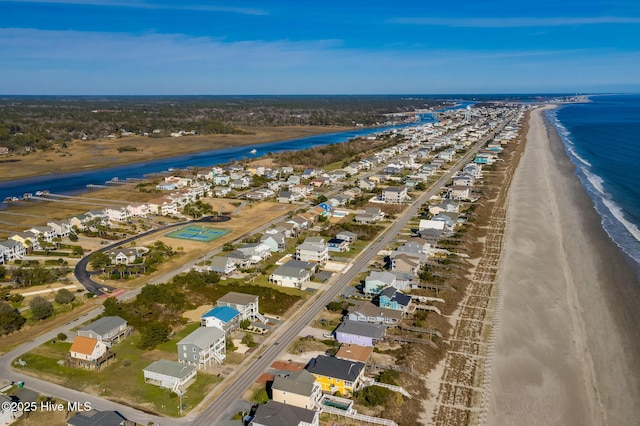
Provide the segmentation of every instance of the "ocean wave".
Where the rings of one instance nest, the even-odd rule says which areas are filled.
[[[592,164],[584,158],[579,155],[575,149],[575,144],[572,140],[570,131],[560,122],[555,111],[556,110],[549,110],[547,113],[551,123],[555,128],[562,141],[565,146],[565,148],[573,157],[584,165],[585,165],[591,168]]]
[[[624,210],[620,206],[610,199],[602,198],[602,202],[616,219],[619,223],[620,222],[635,239],[640,242],[640,228],[635,224],[626,219],[624,214]]]
[[[597,192],[606,197],[609,197],[603,185],[604,181],[601,177],[591,172],[585,168],[583,168],[582,171],[589,182]]]

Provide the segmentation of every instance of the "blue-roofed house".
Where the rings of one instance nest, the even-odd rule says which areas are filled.
[[[226,306],[218,306],[205,313],[201,318],[201,325],[205,327],[216,327],[224,331],[227,335],[239,328],[239,325],[241,316],[239,311],[233,308]]]

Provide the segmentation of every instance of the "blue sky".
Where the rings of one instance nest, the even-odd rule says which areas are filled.
[[[546,0],[370,1],[264,1],[70,0],[0,1],[0,94],[106,94],[403,94],[591,92],[640,92],[640,1]]]

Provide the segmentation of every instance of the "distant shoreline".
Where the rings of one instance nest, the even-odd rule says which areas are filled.
[[[68,173],[106,168],[115,166],[168,158],[181,155],[198,153],[238,146],[258,145],[280,141],[285,141],[323,134],[353,130],[354,127],[289,126],[269,128],[243,128],[254,133],[247,135],[234,135],[230,134],[189,136],[165,138],[129,137],[108,140],[104,139],[88,141],[73,141],[67,149],[60,150],[40,151],[25,156],[7,155],[0,157],[0,181],[5,181],[43,176],[55,173]],[[119,152],[117,147],[133,146],[138,150]]]

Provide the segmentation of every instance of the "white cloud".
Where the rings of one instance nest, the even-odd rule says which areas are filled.
[[[640,69],[640,54],[601,49],[481,51],[430,49],[348,49],[340,40],[321,40],[305,42],[256,40],[252,41],[232,42],[206,37],[190,37],[178,34],[132,34],[28,29],[0,29],[0,56],[4,59],[0,74],[0,94],[214,94],[397,93],[512,92],[523,87],[529,92],[545,91],[552,82],[571,91],[582,89],[573,86],[578,74],[584,82],[604,84],[608,82],[640,83],[640,79],[633,70]]]
[[[576,17],[572,18],[556,17],[547,17],[543,18],[527,17],[487,18],[449,18],[427,17],[415,17],[395,18],[390,20],[391,23],[418,25],[456,27],[481,28],[499,28],[522,27],[548,27],[603,24],[640,24],[640,18],[636,17],[626,17],[602,16],[600,17]]]
[[[12,0],[13,2],[43,4],[41,3],[54,4],[83,5],[93,6],[116,7],[122,7],[142,9],[169,10],[183,10],[194,11],[217,12],[230,13],[246,15],[266,15],[269,13],[263,9],[238,7],[226,5],[214,5],[210,4],[204,5],[197,5],[180,2],[169,4],[148,2],[136,0],[127,1],[125,0]]]

